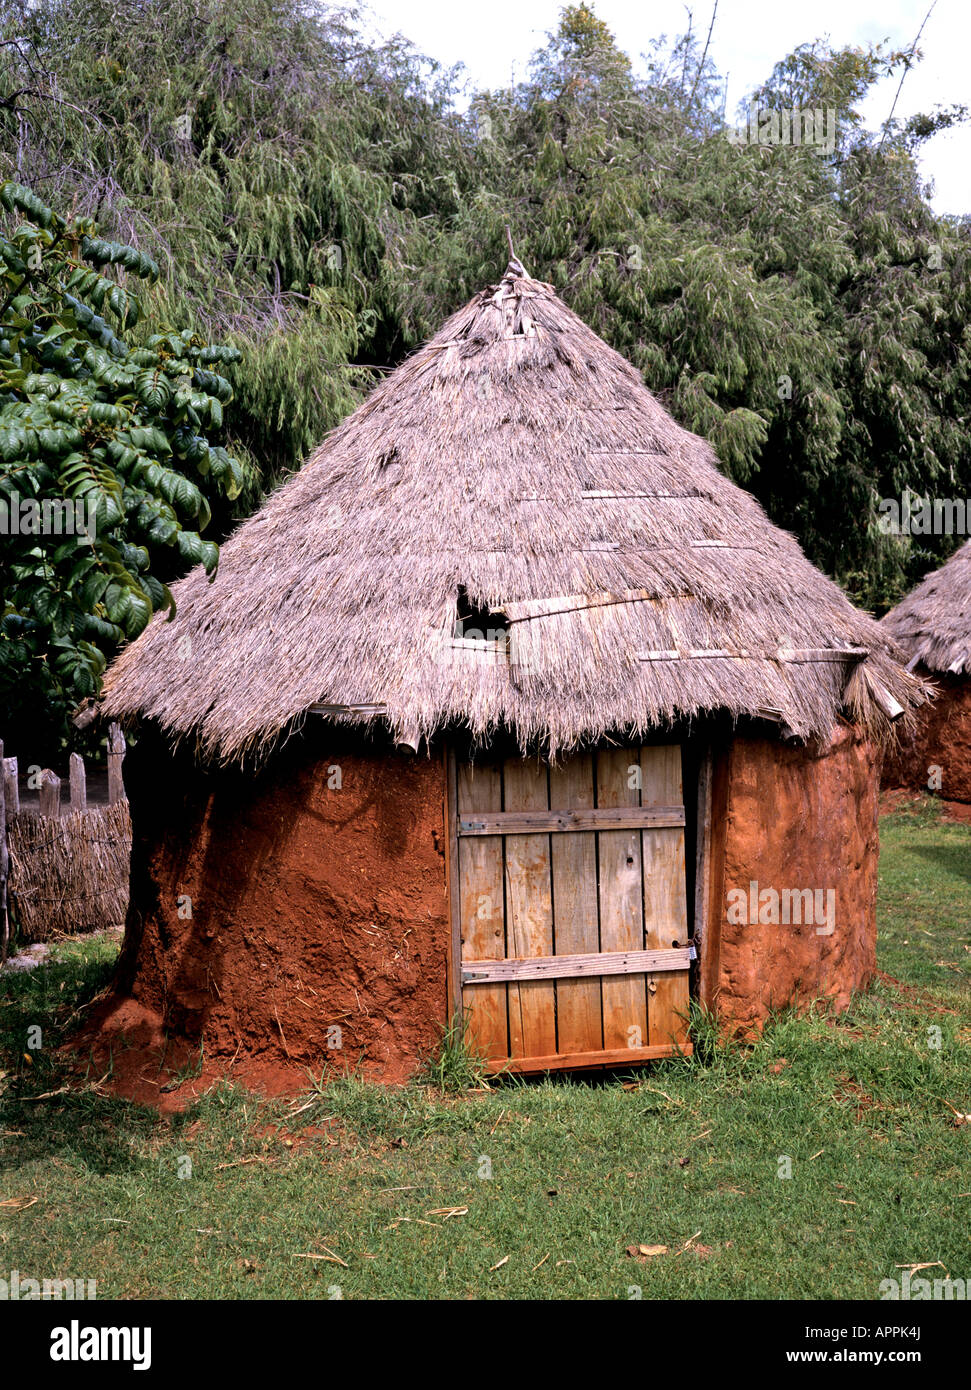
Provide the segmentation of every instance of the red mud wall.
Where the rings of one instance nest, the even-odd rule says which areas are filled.
[[[743,1033],[756,1032],[770,1009],[824,997],[845,1009],[853,991],[867,985],[875,970],[878,789],[881,753],[852,730],[841,726],[827,751],[788,746],[771,739],[738,735],[716,762],[713,814],[714,828],[707,932],[702,954],[701,986],[703,1001],[715,1008],[726,1028]],[[831,935],[824,920],[788,924],[757,919],[763,912],[771,919],[772,908],[758,895],[773,888],[780,896],[784,890],[823,890],[819,901],[825,908],[827,889],[836,891]],[[730,921],[730,915],[753,916],[729,891],[742,889],[750,909],[755,881],[755,921]]]
[[[913,738],[902,738],[898,746],[889,752],[883,771],[883,786],[890,788],[904,788],[914,791],[933,791],[946,800],[971,803],[971,678],[944,676],[919,668],[919,674],[934,681],[940,691],[933,703],[918,712],[918,728]],[[940,768],[940,786],[930,786],[931,767]]]
[[[125,766],[134,830],[131,904],[118,980],[119,989],[159,1016],[166,1032],[203,1041],[207,1058],[266,1055],[312,1066],[353,1066],[362,1058],[366,1073],[394,1080],[412,1070],[420,1050],[432,1047],[446,1013],[446,961],[449,936],[444,853],[444,772],[441,757],[419,757],[343,735],[326,736],[321,731],[290,743],[260,774],[201,770],[147,733],[130,752]],[[342,1047],[328,1048],[328,1027],[340,1027]]]

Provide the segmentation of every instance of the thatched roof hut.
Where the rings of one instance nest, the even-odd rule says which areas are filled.
[[[135,909],[127,955],[128,983],[171,1010],[175,989],[163,938],[211,965],[211,952],[162,919],[192,856],[182,835],[205,839],[220,900],[228,863],[260,844],[261,874],[292,885],[287,848],[266,849],[269,822],[311,815],[314,867],[300,869],[317,936],[346,940],[366,917],[392,933],[410,920],[436,995],[404,1015],[387,994],[387,960],[368,973],[364,938],[327,966],[337,986],[352,976],[397,1017],[383,1061],[411,1052],[416,1014],[444,1018],[447,1001],[480,1007],[477,1039],[495,1060],[595,1059],[618,1052],[611,981],[563,976],[564,942],[585,971],[620,968],[606,953],[656,950],[619,983],[640,997],[630,1061],[686,1044],[673,1001],[687,1002],[687,950],[702,947],[702,993],[744,1024],[799,992],[844,998],[871,970],[875,776],[869,742],[923,699],[923,685],[903,670],[893,640],[806,559],[797,543],[720,472],[712,448],[672,420],[632,367],[514,260],[500,283],[480,293],[384,382],[224,546],[216,580],[196,570],[175,587],[176,620],[157,617],[108,672],[105,704],[114,717],[140,720],[157,758],[183,760],[178,805],[150,814],[137,871],[148,908]],[[748,885],[772,861],[781,885],[840,889],[845,898],[843,935],[789,932],[776,980],[725,923],[725,874],[737,871]],[[227,1006],[225,979],[218,1000],[193,986],[192,1026],[212,1029],[216,1015],[260,1042],[251,996]],[[367,881],[366,906],[321,883],[368,826],[359,871]],[[579,989],[596,986],[599,1043],[559,1045]],[[496,922],[478,940],[467,893],[498,872]],[[237,951],[247,934],[238,892],[206,927]],[[613,937],[610,923],[630,916],[610,895],[635,865],[641,900],[637,923]],[[563,921],[566,886],[587,897],[586,928]],[[413,808],[388,843],[381,827],[393,800]],[[526,996],[546,999],[544,1019],[524,1041]],[[662,907],[648,901],[659,854],[670,891]],[[511,866],[528,840],[541,859],[513,883]],[[568,841],[577,855],[572,877],[558,881],[557,858]],[[377,870],[400,881],[387,903],[375,886]],[[442,862],[409,875],[431,845]],[[611,852],[623,849],[616,877],[608,883]],[[327,769],[340,765],[339,790],[327,787]],[[546,985],[524,959],[543,958]],[[500,954],[505,975],[480,964]],[[358,792],[347,795],[349,760]]]
[[[680,427],[646,388],[637,372],[561,302],[552,289],[510,269],[500,284],[478,295],[376,390],[223,547],[218,579],[211,584],[200,567],[174,588],[179,611],[173,625],[160,616],[114,665],[107,682],[107,705],[114,715],[149,717],[175,736],[193,736],[205,756],[225,760],[262,749],[315,705],[350,706],[353,722],[386,721],[399,738],[430,737],[446,723],[460,723],[485,740],[502,724],[515,730],[523,746],[539,739],[556,752],[625,727],[637,736],[674,720],[720,709],[737,718],[774,716],[799,736],[825,735],[842,707],[871,728],[914,695],[881,629],[808,562],[794,538],[772,525],[757,502],[723,476],[709,444]],[[512,661],[490,660],[454,645],[459,594],[484,615],[479,630],[509,626]]]
[[[941,568],[928,574],[881,622],[909,660],[908,668],[923,676],[932,678],[937,686],[937,699],[921,712],[915,726],[906,732],[887,760],[883,777],[886,786],[938,792],[948,800],[971,802],[971,541],[966,541]]]

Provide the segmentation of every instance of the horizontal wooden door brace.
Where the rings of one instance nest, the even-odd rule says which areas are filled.
[[[512,959],[469,961],[462,961],[462,985],[468,985],[529,980],[547,980],[559,978],[658,973],[664,971],[687,970],[695,955],[694,945],[687,945],[673,949],[622,951]]]
[[[459,818],[457,832],[460,837],[469,836],[545,833],[682,827],[686,824],[684,806],[632,806],[576,810],[491,812],[466,814]]]

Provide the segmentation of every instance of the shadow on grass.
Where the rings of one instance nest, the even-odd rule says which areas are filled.
[[[134,1171],[144,1165],[138,1155],[160,1124],[158,1115],[148,1109],[83,1088],[43,1099],[8,1094],[4,1108],[4,1127],[8,1136],[0,1150],[0,1172],[20,1169],[26,1164],[59,1158],[103,1176]]]
[[[971,883],[971,830],[962,842],[939,842],[912,846],[912,852],[956,878],[962,878]]]
[[[79,1057],[65,1056],[59,1049],[81,1024],[86,1009],[110,983],[117,953],[117,942],[107,938],[65,942],[56,948],[58,955],[48,963],[30,971],[4,973],[0,980],[0,1100],[2,1107],[0,1172],[52,1158],[68,1159],[98,1173],[128,1171],[137,1166],[137,1146],[160,1122],[152,1111],[101,1093],[91,1084],[101,1077],[78,1075]]]

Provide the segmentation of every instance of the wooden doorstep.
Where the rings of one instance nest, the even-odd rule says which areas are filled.
[[[457,828],[458,836],[522,834],[633,829],[680,828],[685,825],[685,807],[681,806],[628,806],[593,808],[580,810],[477,812],[460,816]]]
[[[559,1054],[541,1057],[489,1059],[485,1065],[489,1074],[516,1074],[597,1067],[613,1067],[638,1064],[643,1062],[677,1056],[690,1056],[693,1052],[693,1045],[689,1042],[658,1044],[643,1047],[567,1054]]]
[[[463,986],[510,981],[637,974],[687,970],[694,954],[691,946],[669,949],[635,950],[472,961],[462,961],[461,974]]]

